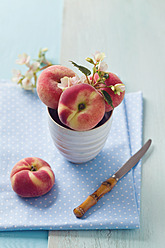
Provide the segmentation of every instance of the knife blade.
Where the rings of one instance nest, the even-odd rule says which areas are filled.
[[[115,186],[119,179],[120,179],[125,175],[134,167],[147,151],[149,148],[151,144],[152,140],[150,138],[142,147],[139,151],[134,154],[121,168],[111,177],[102,183],[100,187],[93,193],[86,198],[86,200],[73,210],[74,213],[77,218],[81,218],[87,211],[89,209],[98,202],[99,199],[105,194],[112,190],[113,187]]]

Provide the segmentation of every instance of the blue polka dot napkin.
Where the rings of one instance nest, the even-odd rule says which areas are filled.
[[[98,156],[90,162],[82,164],[73,164],[64,159],[59,153],[53,144],[48,128],[48,120],[46,108],[39,99],[36,93],[25,91],[11,82],[0,80],[0,90],[1,130],[0,135],[1,139],[0,156],[1,160],[0,169],[0,230],[54,230],[97,229],[128,229],[139,228],[140,200],[141,166],[141,161],[126,175],[117,183],[113,190],[102,197],[97,204],[86,213],[82,219],[76,218],[72,210],[85,200],[89,194],[93,193],[100,185],[104,181],[108,178],[128,160],[130,156],[136,152],[142,145],[142,96],[141,92],[132,93],[126,94],[125,99],[114,111],[112,127],[107,141],[104,147]],[[45,196],[34,198],[20,198],[12,189],[10,181],[10,174],[14,164],[23,158],[32,156],[40,157],[50,164],[55,174],[56,179],[54,187]]]

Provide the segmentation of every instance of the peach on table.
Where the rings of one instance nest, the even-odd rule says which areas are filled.
[[[45,161],[39,158],[33,157],[29,157],[23,159],[16,163],[11,172],[11,173],[10,177],[13,190],[19,195],[23,197],[35,197],[43,195],[50,191],[54,184],[55,180],[55,176],[49,164]]]

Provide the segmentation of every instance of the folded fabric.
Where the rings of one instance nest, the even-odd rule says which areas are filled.
[[[128,160],[130,156],[138,150],[142,144],[142,93],[138,92],[126,94],[125,99],[114,111],[111,130],[107,141],[104,147],[97,157],[88,163],[80,164],[73,164],[64,159],[60,154],[54,145],[49,133],[47,112],[46,108],[39,99],[36,92],[33,93],[22,89],[10,82],[1,80],[0,85],[1,99],[0,97],[1,121],[1,131],[0,135],[1,139],[0,190],[0,230],[48,230],[105,229],[128,229],[139,228],[141,169],[141,161],[128,173],[120,180],[112,190],[101,198],[96,205],[87,212],[82,219],[77,219],[73,213],[73,209],[86,199],[87,196],[95,191],[100,185],[104,181],[108,178]],[[55,184],[49,193],[43,196],[35,198],[20,198],[12,189],[10,181],[10,174],[13,167],[18,161],[26,157],[40,157],[50,164],[55,174],[56,179]]]

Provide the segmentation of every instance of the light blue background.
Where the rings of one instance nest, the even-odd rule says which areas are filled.
[[[20,69],[24,67],[14,64],[19,54],[25,52],[33,58],[37,57],[39,49],[44,47],[48,47],[47,58],[51,60],[54,63],[59,63],[60,50],[61,34],[62,21],[63,5],[63,0],[27,0],[29,1],[21,0],[7,0],[3,1],[0,1],[0,78],[9,79],[12,75],[11,73],[13,68]]]
[[[4,1],[0,1],[0,79],[10,79],[12,76],[12,69],[14,68],[22,70],[23,67],[16,65],[15,62],[19,54],[25,52],[33,58],[37,57],[39,48],[48,47],[47,58],[53,62],[51,63],[59,63],[60,52],[63,6],[63,0],[27,0],[29,1],[21,0],[6,0]],[[25,232],[0,232],[0,247],[20,247],[34,247],[47,248],[47,240],[48,234],[46,231],[38,232],[40,231],[34,232],[29,231]]]

